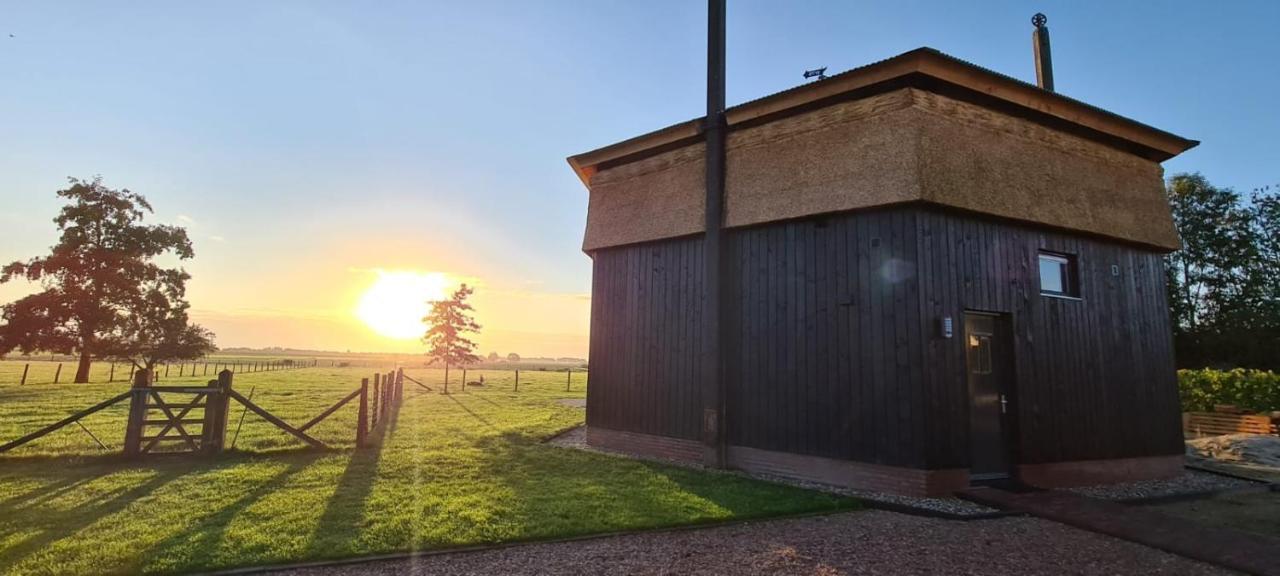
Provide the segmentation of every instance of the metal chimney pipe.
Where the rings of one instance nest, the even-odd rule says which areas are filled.
[[[1037,84],[1040,88],[1050,91],[1054,91],[1054,84],[1049,33],[1047,26],[1047,17],[1042,13],[1037,13],[1032,17],[1032,22],[1035,27],[1033,34],[1033,48],[1035,61]]]
[[[725,115],[726,0],[708,0],[707,89],[707,109],[704,127],[706,141],[705,180],[704,289],[705,293],[703,317],[704,321],[702,404],[703,408],[702,431],[705,464],[711,467],[723,467],[725,463],[724,424],[725,384],[723,371],[722,330],[723,215],[724,201],[727,129]]]

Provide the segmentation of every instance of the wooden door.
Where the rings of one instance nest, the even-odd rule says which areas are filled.
[[[976,481],[992,480],[1010,477],[1010,456],[1008,414],[1012,411],[1009,396],[1012,349],[1005,318],[997,315],[970,312],[965,314],[965,330],[966,366],[970,399],[971,480]]]

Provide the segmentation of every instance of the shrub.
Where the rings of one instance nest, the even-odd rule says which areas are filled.
[[[1212,411],[1216,404],[1230,404],[1249,411],[1262,412],[1280,410],[1280,375],[1270,371],[1243,369],[1236,368],[1228,371],[1209,369],[1178,371],[1179,392],[1183,411]]]

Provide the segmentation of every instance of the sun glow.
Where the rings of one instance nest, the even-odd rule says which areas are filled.
[[[428,301],[443,299],[446,295],[446,289],[449,285],[448,276],[442,273],[426,273],[406,271],[389,271],[377,270],[378,278],[362,295],[355,311],[356,316],[378,334],[388,338],[405,340],[421,337],[426,330],[422,320],[428,310]]]

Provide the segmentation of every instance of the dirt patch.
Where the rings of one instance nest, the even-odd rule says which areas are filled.
[[[585,409],[586,405],[586,399],[560,399],[556,401],[558,404],[566,406]]]
[[[1215,526],[1237,529],[1273,537],[1280,538],[1280,492],[1263,492],[1261,493],[1239,493],[1218,495],[1211,498],[1165,504],[1151,507],[1160,512]]]

